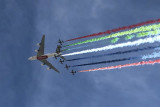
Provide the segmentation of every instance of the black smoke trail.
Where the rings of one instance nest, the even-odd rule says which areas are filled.
[[[134,59],[137,59],[141,57],[131,57],[129,58],[117,59],[113,60],[103,61],[90,63],[77,65],[71,66],[72,67],[82,66],[93,65],[100,64],[111,63],[123,61]]]

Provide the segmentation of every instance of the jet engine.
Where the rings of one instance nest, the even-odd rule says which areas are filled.
[[[50,70],[52,68],[48,67],[47,70]]]
[[[37,43],[37,46],[40,46],[40,43]]]
[[[46,64],[42,63],[41,66],[45,65]]]

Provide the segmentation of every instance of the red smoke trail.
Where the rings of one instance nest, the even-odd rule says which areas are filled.
[[[117,31],[129,29],[134,28],[140,26],[142,26],[148,24],[152,24],[158,22],[160,22],[160,19],[156,19],[158,20],[152,20],[140,23],[128,26],[126,26],[114,29],[105,31],[105,32],[94,33],[94,34],[84,36],[80,37],[67,40],[64,42],[71,41],[75,40],[89,37],[98,36],[106,34],[109,34],[113,32],[117,32]]]
[[[104,70],[113,69],[127,67],[134,66],[138,66],[142,65],[151,64],[160,63],[160,59],[156,59],[158,60],[150,61],[152,60],[147,61],[143,61],[135,63],[128,64],[122,65],[112,66],[100,68],[93,69],[78,71],[79,72],[86,72],[93,71]]]

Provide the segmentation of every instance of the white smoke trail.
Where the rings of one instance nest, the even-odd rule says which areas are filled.
[[[156,48],[153,50],[157,51],[155,50],[160,50],[160,48]]]
[[[155,52],[150,55],[145,55],[141,58],[144,60],[145,59],[151,58],[155,58],[160,57],[160,52]]]
[[[68,56],[81,54],[95,52],[101,51],[114,49],[115,48],[119,48],[131,46],[137,46],[142,44],[149,43],[160,42],[160,35],[158,35],[158,36],[146,38],[147,39],[139,39],[135,41],[131,42],[122,43],[114,45],[110,45],[98,48],[91,49],[87,50],[80,51],[67,54],[61,55],[64,56]]]

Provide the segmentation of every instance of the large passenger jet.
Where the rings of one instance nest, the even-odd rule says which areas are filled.
[[[40,46],[38,50],[36,50],[34,51],[38,53],[36,54],[38,55],[34,56],[31,57],[27,59],[29,60],[38,60],[43,63],[40,65],[44,66],[42,65],[46,65],[49,67],[46,69],[50,70],[48,69],[52,69],[59,73],[59,72],[51,63],[47,61],[47,58],[52,57],[56,57],[54,58],[60,57],[64,60],[66,59],[62,56],[61,55],[60,51],[59,51],[55,53],[48,54],[44,54],[44,47],[45,35],[43,35],[40,43],[37,43],[38,46]]]

